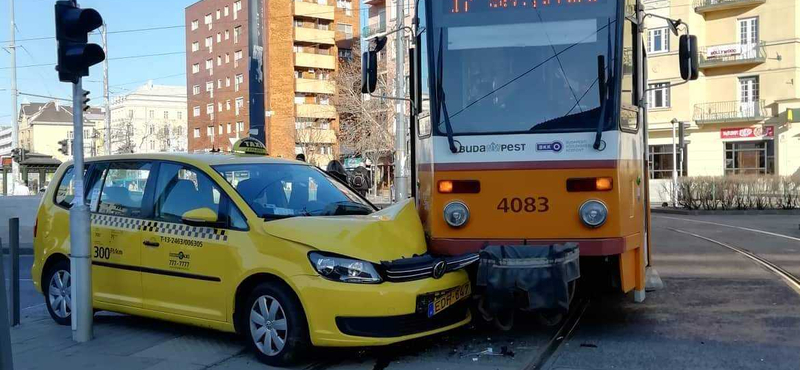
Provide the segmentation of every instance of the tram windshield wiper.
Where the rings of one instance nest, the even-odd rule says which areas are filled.
[[[594,150],[600,150],[602,139],[602,133],[604,128],[607,92],[607,85],[605,73],[606,69],[605,62],[605,58],[602,54],[597,57],[598,78],[598,82],[600,109],[601,107],[596,127],[596,134],[593,146]]]
[[[439,43],[437,60],[436,83],[436,94],[438,102],[438,107],[441,113],[439,113],[439,117],[441,117],[443,112],[444,118],[443,117],[444,123],[449,146],[450,152],[455,153],[459,152],[454,143],[452,127],[446,105],[445,99],[445,95],[443,87],[443,81],[442,77],[443,71],[443,31],[440,31]]]

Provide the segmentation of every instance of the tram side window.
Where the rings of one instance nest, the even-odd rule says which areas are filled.
[[[420,37],[420,43],[418,47],[420,55],[420,69],[419,73],[420,77],[419,82],[421,86],[421,105],[418,110],[419,118],[418,135],[422,137],[430,135],[431,131],[430,108],[430,89],[428,57],[428,36],[426,18],[426,0],[420,0],[417,8],[420,20],[419,26],[422,30]]]
[[[622,77],[621,88],[621,101],[623,106],[634,107],[638,106],[636,99],[635,85],[637,80],[634,75],[636,66],[635,67],[636,54],[633,45],[637,35],[635,25],[627,18],[624,22],[623,43]]]

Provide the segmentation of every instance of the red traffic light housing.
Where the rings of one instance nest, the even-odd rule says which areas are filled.
[[[105,54],[101,46],[88,43],[88,33],[104,25],[101,15],[94,9],[81,9],[74,2],[62,0],[55,3],[56,38],[58,43],[57,53],[58,59],[56,69],[59,73],[59,81],[77,83],[79,78],[88,75],[89,67],[105,60]]]

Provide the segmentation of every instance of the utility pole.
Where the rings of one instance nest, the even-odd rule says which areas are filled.
[[[395,201],[401,201],[409,197],[407,180],[408,176],[407,165],[406,145],[407,141],[406,135],[405,114],[405,100],[396,100],[395,154],[394,158],[395,168],[394,184],[395,186]],[[397,30],[395,59],[396,63],[396,96],[400,98],[405,96],[405,84],[404,61],[405,54],[404,41],[404,0],[398,0],[396,7]]]
[[[102,45],[104,53],[106,57],[103,62],[103,75],[105,115],[104,113],[105,127],[105,134],[104,143],[105,155],[111,155],[111,129],[110,106],[109,90],[108,71],[108,56],[107,33],[107,25],[103,23],[101,35],[102,39]]]
[[[17,105],[18,92],[17,87],[16,65],[15,22],[14,0],[9,0],[10,32],[10,37],[9,52],[11,56],[11,61],[10,65],[11,77],[12,125],[12,150],[19,148],[19,117]],[[13,195],[16,188],[16,185],[20,178],[20,174],[19,163],[14,161],[12,164],[12,177],[11,186]]]
[[[673,207],[678,207],[678,183],[677,160],[677,154],[676,131],[676,124],[684,124],[676,119],[671,120],[672,126],[672,186]]]

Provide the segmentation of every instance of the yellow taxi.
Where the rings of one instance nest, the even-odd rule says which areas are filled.
[[[260,361],[280,367],[301,359],[309,346],[346,346],[383,345],[449,330],[470,322],[466,298],[471,291],[464,267],[477,259],[476,255],[436,258],[427,254],[423,229],[412,200],[379,210],[334,176],[303,162],[266,157],[223,154],[131,154],[87,159],[85,175],[85,200],[91,211],[92,288],[94,309],[138,315],[243,334]],[[60,166],[39,207],[34,232],[34,263],[31,271],[36,288],[43,294],[53,320],[66,326],[71,321],[69,212],[74,196],[72,163]]]

